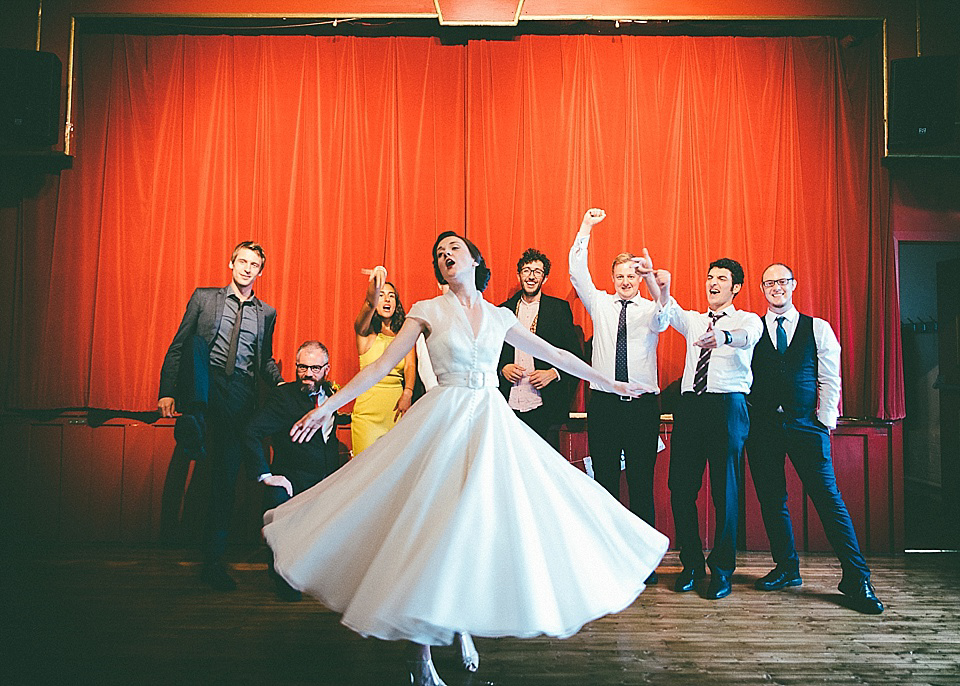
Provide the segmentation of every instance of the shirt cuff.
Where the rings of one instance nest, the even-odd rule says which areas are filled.
[[[274,475],[270,472],[266,473],[262,474],[258,477],[257,481],[261,483],[266,479],[273,476]]]
[[[838,418],[836,414],[825,412],[818,412],[817,417],[818,421],[830,430],[836,429]]]

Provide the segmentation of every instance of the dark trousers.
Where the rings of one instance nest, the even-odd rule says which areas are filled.
[[[819,516],[826,535],[840,561],[844,577],[869,579],[870,571],[861,553],[852,521],[838,488],[832,462],[829,431],[813,418],[785,421],[780,413],[762,413],[754,411],[751,415],[751,433],[747,446],[747,454],[774,562],[778,568],[797,570],[799,563],[787,501],[784,458],[788,455]]]
[[[237,476],[243,460],[243,431],[256,408],[256,385],[253,377],[238,371],[228,377],[222,368],[211,367],[209,361],[209,348],[201,336],[192,336],[184,342],[178,374],[177,398],[184,411],[200,411],[205,404],[206,444],[210,472],[211,492],[208,531],[204,554],[207,562],[218,562],[224,555],[235,500]]]
[[[588,411],[588,444],[596,480],[615,498],[619,499],[621,474],[620,463],[621,450],[624,455],[630,510],[649,524],[655,526],[655,510],[653,490],[655,465],[657,457],[660,422],[658,395],[648,394],[626,401],[613,394],[592,390],[590,396]]]
[[[556,450],[559,450],[559,433],[550,413],[549,413],[543,405],[532,410],[521,412],[514,411],[517,417],[518,417]]]
[[[320,482],[325,477],[320,474],[299,470],[284,469],[274,464],[272,468],[272,473],[285,476],[291,483],[294,495],[299,494]],[[264,512],[274,508],[287,501],[291,498],[282,487],[266,486],[264,491],[263,506]]]
[[[291,483],[294,495],[297,495],[319,483],[325,475],[300,470],[286,469],[275,464],[272,467],[272,473],[285,476]],[[264,512],[279,506],[292,498],[283,487],[265,486],[263,497],[263,508]],[[272,554],[268,563],[268,575],[286,586],[289,586],[275,571]]]
[[[704,561],[696,501],[701,487],[705,467],[709,462],[711,491],[715,513],[715,533],[712,551],[706,562],[714,573],[731,575],[736,565],[736,547],[739,506],[740,461],[745,440],[750,429],[745,396],[741,393],[707,393],[699,396],[685,392],[678,403],[672,439],[669,481],[677,544],[680,549],[680,558],[684,568],[703,569]]]
[[[182,345],[180,363],[178,370],[176,399],[177,409],[181,412],[203,411],[209,400],[210,377],[209,360],[209,347],[205,340],[199,335],[194,335],[187,338]]]

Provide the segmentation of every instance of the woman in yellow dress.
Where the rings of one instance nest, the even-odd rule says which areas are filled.
[[[384,378],[356,399],[351,419],[352,453],[355,457],[394,426],[401,415],[409,409],[412,399],[416,373],[416,354],[412,350]],[[405,319],[405,312],[394,285],[386,281],[386,271],[381,265],[371,271],[366,294],[355,322],[356,341],[361,369],[378,359],[400,329]]]

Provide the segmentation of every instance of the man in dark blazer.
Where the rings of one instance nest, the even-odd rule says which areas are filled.
[[[273,390],[266,402],[257,410],[244,432],[244,442],[249,475],[264,484],[264,511],[278,506],[293,496],[314,486],[341,466],[339,445],[333,426],[327,434],[319,432],[310,440],[303,443],[292,441],[289,432],[294,423],[332,394],[333,390],[326,378],[329,368],[329,352],[320,341],[305,341],[298,349],[296,355],[296,382],[282,384]],[[281,600],[298,601],[301,595],[276,574],[271,563],[268,570]],[[269,437],[273,448],[273,463],[268,463],[263,442]]]
[[[236,488],[236,479],[242,460],[242,431],[255,410],[258,382],[276,385],[284,381],[272,354],[272,341],[276,317],[276,309],[256,298],[252,287],[264,268],[265,255],[261,246],[249,240],[236,245],[230,260],[231,282],[223,288],[199,288],[194,291],[162,365],[158,406],[162,416],[171,418],[178,409],[183,413],[178,419],[175,434],[180,446],[198,456],[205,450],[210,456],[211,492],[210,522],[201,577],[205,583],[218,590],[231,590],[236,587],[223,562]]]
[[[577,379],[504,343],[499,363],[501,391],[518,416],[556,449],[558,445],[557,426],[567,420],[571,400],[577,385]],[[582,353],[569,302],[543,294],[541,289],[548,279],[551,263],[547,256],[532,247],[523,253],[517,264],[520,290],[500,306],[509,309],[517,315],[520,322],[534,333],[553,345],[581,357]]]
[[[838,588],[853,609],[866,614],[881,614],[884,609],[872,586],[870,570],[860,550],[853,524],[836,482],[831,455],[830,431],[836,428],[841,397],[840,344],[827,321],[799,313],[791,301],[797,283],[791,268],[778,262],[764,269],[760,286],[769,307],[763,318],[764,333],[756,347],[752,360],[753,384],[749,398],[750,433],[747,444],[747,454],[771,551],[777,567],[754,583],[759,590],[773,591],[802,584],[787,497],[784,467],[787,454],[821,520],[826,535],[840,561],[842,576]]]

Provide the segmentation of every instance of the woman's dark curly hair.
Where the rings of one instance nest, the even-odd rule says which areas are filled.
[[[475,272],[475,285],[480,292],[484,291],[488,284],[491,276],[491,271],[487,266],[481,252],[476,245],[466,238],[453,231],[445,231],[438,236],[433,246],[432,253],[432,259],[435,275],[438,283],[443,284],[447,283],[441,274],[438,263],[437,254],[437,248],[440,242],[446,238],[451,237],[456,237],[461,239],[466,245],[471,255],[478,262]]]
[[[399,293],[394,284],[390,282],[385,282],[384,286],[388,285],[392,288],[395,295],[395,309],[393,314],[389,320],[386,320],[375,310],[372,318],[370,327],[373,332],[380,334],[384,321],[389,321],[389,329],[395,334],[398,333],[404,322],[406,314],[400,298]]]

